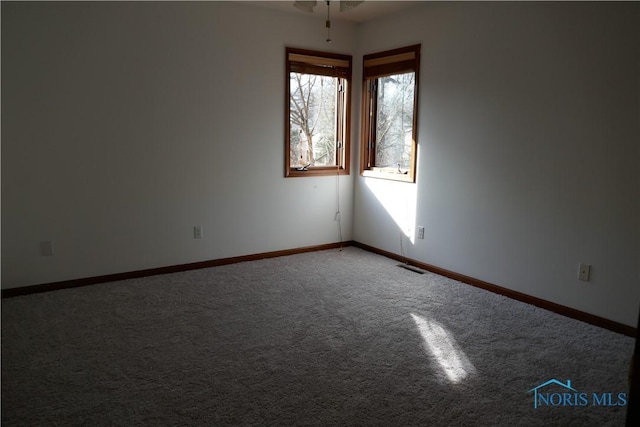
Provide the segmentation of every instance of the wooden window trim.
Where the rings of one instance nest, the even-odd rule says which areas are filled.
[[[340,175],[349,175],[350,171],[351,105],[352,79],[352,56],[341,54],[286,47],[285,98],[285,178],[298,177]],[[336,155],[336,166],[326,166],[310,167],[304,171],[291,167],[290,148],[290,76],[291,72],[322,75],[346,80],[346,89],[338,94],[338,107],[336,113],[336,135],[342,136]]]
[[[362,110],[361,137],[360,173],[363,176],[406,182],[415,183],[416,177],[417,153],[419,91],[420,44],[366,55],[363,58]],[[376,118],[374,113],[377,109],[377,88],[374,83],[378,78],[412,70],[415,74],[415,85],[413,119],[412,145],[409,170],[406,174],[402,174],[389,168],[378,168],[375,164],[375,140]]]

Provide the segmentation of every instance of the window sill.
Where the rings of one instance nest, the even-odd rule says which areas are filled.
[[[321,176],[328,176],[345,175],[349,175],[349,170],[345,170],[344,168],[328,167],[316,167],[314,168],[310,168],[306,170],[300,170],[292,168],[285,172],[285,177],[288,178],[298,177]]]
[[[411,183],[415,183],[415,178],[408,173],[400,173],[396,170],[389,168],[376,168],[372,169],[363,170],[361,173],[362,176],[396,181],[403,182]]]

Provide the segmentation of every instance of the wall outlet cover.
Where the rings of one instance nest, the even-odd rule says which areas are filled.
[[[44,241],[40,242],[40,252],[41,256],[52,256],[54,253],[53,242],[51,241]]]
[[[579,280],[584,281],[589,281],[590,275],[590,265],[586,264],[580,264],[579,268],[579,272],[578,276]]]

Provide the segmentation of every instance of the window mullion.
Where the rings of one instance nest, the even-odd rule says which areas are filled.
[[[375,161],[376,137],[376,133],[377,119],[376,115],[377,107],[377,79],[372,79],[370,82],[370,87],[369,91],[370,95],[369,126],[369,144],[368,163],[370,168],[375,166]]]
[[[344,102],[344,84],[343,79],[338,79],[337,91],[336,120],[337,121],[336,125],[337,133],[336,131],[335,152],[335,164],[338,169],[343,162],[343,155],[341,147],[342,145],[344,130],[344,120],[343,116]]]

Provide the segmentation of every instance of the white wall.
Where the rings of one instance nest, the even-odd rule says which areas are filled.
[[[352,54],[354,49],[356,25],[334,22],[332,45],[325,44],[324,21],[236,3],[207,2],[147,3],[6,3],[2,3],[2,288],[7,288],[335,242],[340,241],[335,213],[337,177],[284,179],[284,76],[285,45]],[[352,239],[353,175],[339,178],[344,241]],[[40,241],[53,240],[55,256],[40,257]],[[192,226],[203,225],[204,239],[194,241]]]
[[[422,46],[417,184],[406,184],[361,178],[355,171],[340,180],[343,237],[398,253],[402,250],[409,257],[554,302],[635,326],[640,294],[639,4],[585,3],[428,3],[399,14],[359,26],[333,21],[331,49],[324,42],[323,21],[238,3],[2,3],[2,288],[6,288],[333,242],[339,240],[335,212],[336,178],[283,179],[284,45],[354,54],[355,82],[360,78],[360,55],[421,42]],[[575,279],[579,262],[592,264],[592,281],[584,283]],[[54,240],[55,256],[39,256],[39,241]],[[354,90],[354,135],[359,134],[359,85]],[[204,225],[204,240],[192,239],[192,225]],[[426,240],[414,239],[416,224],[426,226]]]
[[[418,43],[422,44],[419,115],[418,184],[386,183],[356,177],[354,240],[400,254],[400,231],[422,224],[426,231],[424,240],[404,238],[404,253],[411,258],[635,327],[640,299],[640,166],[639,85],[640,5],[636,3],[428,3],[403,13],[359,27],[359,54]],[[592,264],[591,282],[577,281],[578,263]],[[398,206],[415,206],[415,212],[397,213]],[[415,217],[415,223],[406,224],[402,219]]]

